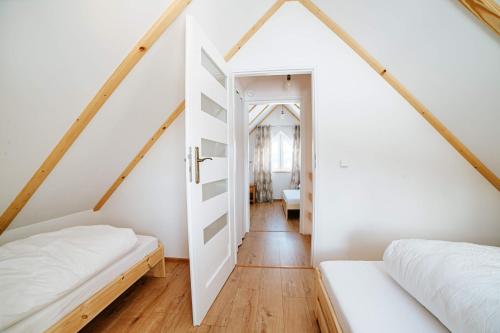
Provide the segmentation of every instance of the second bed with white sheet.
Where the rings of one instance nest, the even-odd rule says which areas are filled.
[[[414,332],[439,333],[449,332],[445,326],[393,280],[386,272],[382,261],[325,261],[319,265],[322,281],[333,307],[343,333],[360,332],[382,332],[387,333]]]
[[[286,189],[288,190],[283,190],[283,208],[285,216],[285,219],[288,219],[288,211],[291,210],[300,210],[300,190],[298,189]]]

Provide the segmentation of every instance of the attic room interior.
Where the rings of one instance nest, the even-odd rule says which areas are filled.
[[[497,0],[388,1],[292,0],[178,0],[122,1],[0,0],[0,16],[0,110],[0,332],[334,332],[500,332],[500,6]]]

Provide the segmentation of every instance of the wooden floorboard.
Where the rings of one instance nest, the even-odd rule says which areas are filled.
[[[292,232],[248,232],[238,252],[238,264],[244,265],[267,266],[291,266],[310,267],[310,252],[311,240],[310,235],[304,235]]]
[[[319,332],[311,307],[313,282],[313,269],[258,268],[236,267],[200,327],[192,327],[191,297],[189,287],[189,264],[180,262],[174,267],[167,265],[171,270],[166,278],[143,277],[104,311],[85,327],[81,332],[136,332],[140,333],[155,332],[209,332],[213,333],[222,332]]]
[[[246,233],[244,240],[239,248],[237,262],[240,266],[273,267],[310,267],[310,258],[311,239],[310,235],[303,235],[298,232],[299,228],[299,222],[298,213],[295,217],[291,216],[286,220],[280,201],[275,201],[271,203],[266,203],[252,204],[250,214],[250,232]]]
[[[251,224],[254,231],[248,233],[238,251],[238,266],[234,269],[205,318],[201,326],[192,327],[192,312],[188,261],[166,260],[166,278],[143,277],[84,328],[81,332],[134,332],[143,333],[154,332],[197,333],[270,332],[295,332],[299,333],[320,332],[313,312],[314,300],[313,296],[314,272],[310,267],[310,236],[298,234],[298,219],[286,221],[279,203],[253,205]]]
[[[271,203],[259,203],[250,205],[250,231],[253,232],[265,231],[269,232],[278,231],[299,232],[299,216],[298,211],[292,211],[287,221],[283,212],[281,201],[275,201]]]

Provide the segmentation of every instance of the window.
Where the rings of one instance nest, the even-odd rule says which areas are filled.
[[[273,136],[272,141],[272,172],[291,172],[292,166],[293,145],[292,140],[290,137],[281,131]]]

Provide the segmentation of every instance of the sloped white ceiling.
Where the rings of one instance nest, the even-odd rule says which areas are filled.
[[[257,126],[273,112],[274,114],[275,112],[282,113],[282,107],[286,117],[296,117],[293,119],[300,119],[300,110],[292,104],[260,104],[255,107],[249,115],[249,129],[248,127],[249,132],[252,132],[256,126]]]
[[[0,40],[5,45],[9,45],[9,52],[3,52],[0,56],[0,108],[1,112],[0,129],[0,208],[2,212],[18,193],[111,73],[151,24],[171,1],[159,0],[150,1],[148,6],[141,5],[141,1],[55,1],[13,1],[0,1]],[[82,197],[74,193],[80,189],[75,189],[62,195]],[[85,179],[91,188],[95,185],[92,179]],[[54,197],[43,204],[58,200]],[[59,214],[48,214],[53,218]],[[66,210],[75,211],[72,207]],[[61,190],[62,183],[57,188]]]
[[[6,0],[0,2],[0,43],[7,46],[0,56],[0,211],[5,209],[109,75],[154,21],[168,6],[170,0],[152,0],[147,2],[135,0],[22,1]],[[317,4],[336,20],[390,70],[484,162],[500,175],[500,146],[499,123],[500,49],[498,40],[472,18],[464,21],[468,13],[449,1],[438,2],[427,0],[417,2],[392,0],[382,3],[365,0],[343,1],[316,0]],[[184,97],[184,15],[175,22],[124,81],[13,223],[15,227],[92,208],[99,198],[154,131]],[[224,53],[253,25],[272,4],[274,0],[193,0],[186,12],[193,14],[219,49]],[[292,19],[300,23],[302,12]]]
[[[433,0],[407,1],[390,0],[384,1],[353,0],[349,1],[335,0],[315,0],[316,4],[351,35],[415,95],[436,116],[484,163],[500,178],[500,38],[467,10],[457,1],[437,1]]]
[[[107,78],[144,33],[169,5],[168,0],[140,1],[42,1],[0,1],[0,41],[9,47],[10,51],[0,54],[0,127],[0,211],[4,210],[10,203]],[[122,83],[10,226],[16,227],[92,208],[123,169],[158,127],[184,98],[184,35],[185,15],[182,15],[166,32]],[[271,1],[194,0],[186,11],[195,16],[218,47],[225,52],[240,38],[271,5]]]
[[[394,239],[407,238],[420,238],[475,242],[497,246],[500,244],[500,193],[442,138],[440,134],[403,98],[364,61],[326,27],[296,2],[286,4],[246,45],[230,63],[238,72],[253,71],[257,68],[314,68],[313,76],[315,145],[314,202],[314,234],[313,251],[316,265],[319,261],[332,259],[355,260],[380,260],[386,246]]]

